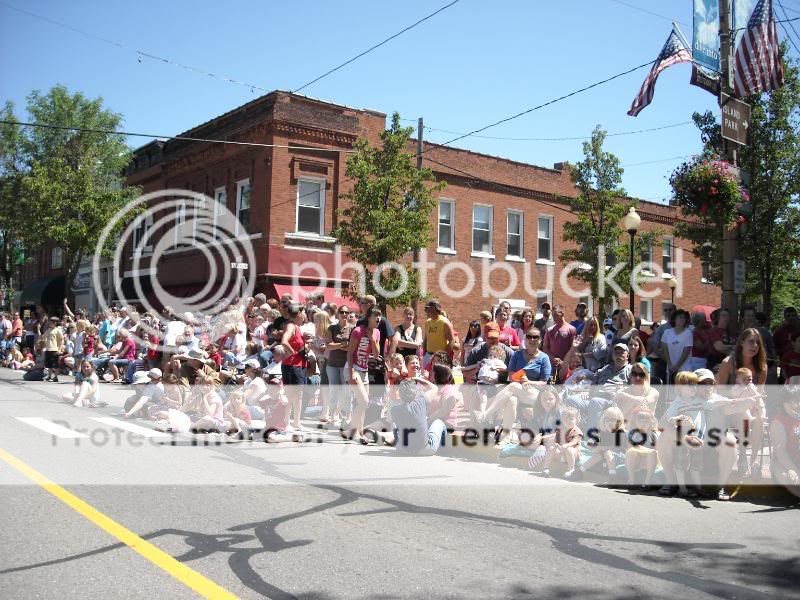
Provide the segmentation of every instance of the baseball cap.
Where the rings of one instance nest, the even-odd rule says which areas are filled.
[[[249,359],[244,363],[244,367],[249,368],[251,368],[257,370],[261,368],[261,366],[257,359]]]
[[[150,369],[147,373],[147,376],[152,379],[158,379],[162,378],[162,373],[161,369],[157,368],[152,368],[154,369]]]
[[[715,377],[712,371],[705,368],[701,368],[694,371],[694,373],[697,377],[699,382],[710,380],[715,382]]]
[[[612,326],[613,324],[613,320],[609,318],[607,318],[603,321],[603,325],[606,326]]]
[[[551,304],[548,302],[544,302],[541,306],[542,309],[551,309]]]
[[[487,339],[491,338],[492,339],[499,339],[500,335],[500,330],[499,326],[496,322],[492,321],[486,325],[486,335]]]
[[[619,342],[621,343],[618,343],[613,346],[613,350],[617,350],[619,349],[623,350],[627,352],[628,350],[628,346],[624,343]]]

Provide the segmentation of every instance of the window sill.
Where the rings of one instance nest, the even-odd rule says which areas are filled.
[[[187,252],[197,251],[198,246],[203,247],[210,247],[233,244],[238,241],[255,240],[262,238],[262,233],[254,233],[256,234],[244,235],[238,235],[237,237],[230,239],[215,240],[212,242],[204,244],[188,246],[184,246],[176,248],[171,248],[163,251],[161,255],[169,255]],[[132,257],[130,260],[134,260]]]
[[[713,285],[713,283],[705,278],[701,278],[700,282],[702,283],[700,284]]]
[[[527,261],[525,258],[517,256],[509,255],[505,256],[505,261],[509,262],[526,263]]]
[[[495,259],[495,255],[493,254],[478,252],[473,251],[470,256],[474,258],[489,259],[493,260]]]
[[[436,251],[438,253],[436,254],[453,255],[457,255],[456,251],[448,248],[438,247]]]
[[[536,260],[536,264],[538,265],[555,266],[556,263],[552,260],[540,258]]]
[[[301,232],[293,232],[295,233],[286,232],[283,237],[288,240],[299,241],[311,241],[331,243],[337,242],[334,237]]]
[[[664,281],[665,280],[673,279],[674,277],[672,274],[668,273],[662,273],[661,277]]]

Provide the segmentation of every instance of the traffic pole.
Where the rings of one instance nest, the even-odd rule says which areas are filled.
[[[738,248],[737,229],[729,228],[723,233],[722,258],[722,307],[729,311],[734,327],[738,328],[738,298],[735,292],[734,262],[737,257]],[[721,65],[719,104],[722,111],[722,94],[733,96],[732,65],[733,43],[731,24],[731,0],[721,0],[720,5],[720,67]],[[737,167],[737,157],[736,144],[722,137],[723,151],[723,159],[733,167]]]
[[[423,130],[424,128],[422,116],[418,120],[417,145],[417,167],[418,171],[422,171],[423,138]],[[413,250],[413,265],[419,264],[419,249],[415,247]],[[411,305],[416,316],[417,310],[417,302],[416,297],[412,301]],[[416,275],[418,274],[415,266],[412,266]]]

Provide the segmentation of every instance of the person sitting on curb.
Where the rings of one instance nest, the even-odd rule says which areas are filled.
[[[82,406],[92,408],[107,406],[107,402],[101,402],[99,399],[99,379],[92,364],[88,359],[81,362],[80,371],[75,374],[75,385],[72,393],[61,396],[65,401],[70,403],[77,408]]]
[[[145,372],[140,371],[135,373],[132,380],[132,384],[136,392],[136,396],[130,398],[126,401],[125,406],[124,418],[129,419],[135,416],[146,417],[146,410],[148,403],[155,405],[160,404],[164,392],[164,388],[161,382],[162,376],[161,369],[155,368]]]
[[[391,409],[392,420],[395,426],[394,435],[394,446],[400,454],[433,455],[444,445],[447,432],[446,424],[440,419],[435,419],[429,427],[427,413],[427,400],[425,396],[417,387],[417,381],[413,379],[408,379],[399,384],[400,404],[395,406]]]

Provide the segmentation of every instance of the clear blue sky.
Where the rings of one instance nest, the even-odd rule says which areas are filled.
[[[670,18],[678,21],[685,36],[691,40],[692,0],[564,0],[560,2],[461,0],[458,4],[303,91],[307,95],[362,108],[370,108],[412,119],[422,116],[429,127],[460,132],[470,131],[655,58],[670,31]],[[131,47],[266,88],[293,90],[445,4],[449,0],[400,2],[296,0],[292,2],[237,0],[228,2],[144,0],[133,2],[0,0]],[[46,90],[59,83],[92,97],[102,96],[107,106],[123,114],[125,130],[175,135],[256,97],[246,88],[155,61],[136,54],[0,6],[0,100],[14,100],[22,118],[25,96],[33,89]],[[714,97],[688,83],[692,67],[683,63],[661,74],[653,103],[636,118],[625,115],[646,74],[646,68],[483,133],[492,136],[543,138],[585,136],[599,123],[611,134],[690,121],[692,111],[718,110]],[[657,131],[609,138],[606,148],[618,155],[625,169],[624,185],[629,194],[651,201],[669,197],[668,176],[683,156],[700,151],[699,135],[692,124]],[[456,146],[544,166],[581,159],[581,141],[519,141],[466,138]],[[800,0],[782,0],[792,17],[800,15]],[[426,138],[442,143],[456,136],[427,130]],[[148,140],[131,138],[132,146]]]

